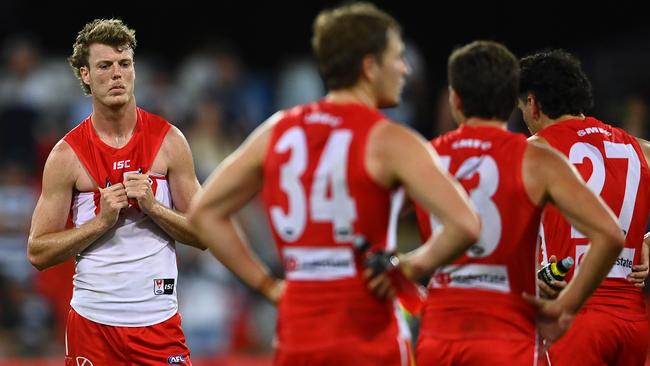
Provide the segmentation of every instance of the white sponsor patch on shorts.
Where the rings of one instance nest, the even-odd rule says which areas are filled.
[[[632,271],[633,261],[634,263],[635,249],[633,248],[623,248],[619,254],[614,265],[608,274],[606,278],[626,278]],[[576,245],[576,272],[579,270],[583,257],[587,250],[589,246],[587,245]]]
[[[430,288],[469,288],[489,290],[506,293],[510,292],[510,288],[508,274],[506,266],[502,265],[470,264],[461,266],[455,265],[445,266],[436,271],[431,277]]]
[[[283,248],[284,267],[286,278],[290,280],[330,280],[348,278],[356,276],[356,268],[352,248],[348,247],[334,248],[298,247]]]

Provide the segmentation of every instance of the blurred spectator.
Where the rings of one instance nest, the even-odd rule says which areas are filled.
[[[268,117],[271,112],[271,93],[266,81],[262,78],[248,72],[238,54],[236,47],[227,41],[207,46],[190,58],[181,66],[180,83],[183,94],[190,96],[191,100],[198,100],[206,96],[220,103],[223,107],[224,124],[223,128],[230,132],[245,135],[251,131],[260,123]]]
[[[622,122],[622,128],[632,135],[644,139],[648,139],[648,124],[650,121],[649,109],[647,100],[639,95],[633,95],[628,97],[624,104],[626,113],[624,115]]]
[[[174,69],[164,62],[160,58],[141,56],[138,57],[138,68],[135,91],[137,101],[143,108],[163,117],[182,130],[188,126],[188,121],[184,118],[188,113],[190,105],[190,100],[188,96],[183,93],[180,93],[175,83],[175,76]]]
[[[240,138],[233,136],[223,128],[224,118],[223,105],[215,100],[204,98],[197,105],[194,112],[195,116],[189,125],[186,136],[192,150],[195,162],[195,168],[199,181],[203,182],[212,171],[235,147],[240,142]]]
[[[447,86],[440,88],[434,104],[435,108],[433,115],[433,120],[429,129],[430,133],[424,135],[428,138],[441,135],[454,129],[457,127],[456,123],[453,119],[449,104],[449,95]]]
[[[0,71],[0,127],[0,156],[19,162],[27,169],[31,170],[35,165],[35,145],[34,130],[40,116],[37,106],[41,92],[34,76],[39,62],[39,53],[33,40],[25,36],[18,36],[9,40],[4,46],[2,51],[4,62],[3,67]]]
[[[316,65],[311,58],[304,56],[285,61],[280,71],[277,79],[276,94],[276,109],[283,109],[318,99],[324,96],[325,90]]]
[[[231,350],[232,342],[232,329],[233,319],[238,309],[238,298],[233,290],[236,285],[234,278],[221,264],[215,261],[209,253],[196,251],[181,245],[176,247],[179,253],[179,284],[179,306],[183,311],[183,325],[188,345],[192,351],[192,357],[203,356],[220,356]]]
[[[410,71],[402,95],[402,101],[398,106],[388,109],[382,110],[386,115],[393,120],[409,125],[425,136],[431,134],[431,104],[430,97],[428,93],[429,87],[427,77],[427,72],[426,63],[417,45],[406,39],[405,50],[405,57],[409,65]]]
[[[0,162],[0,229],[0,326],[5,332],[0,331],[0,339],[4,338],[8,343],[0,343],[0,355],[44,355],[51,351],[49,341],[52,336],[52,314],[47,304],[34,290],[33,281],[35,271],[25,256],[28,229],[31,215],[36,203],[36,194],[32,186],[30,177],[21,162],[13,161]]]

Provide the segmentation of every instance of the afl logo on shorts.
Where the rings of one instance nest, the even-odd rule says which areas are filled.
[[[186,360],[184,356],[182,355],[171,355],[173,356],[169,356],[167,360],[168,364],[172,365],[176,365],[185,364],[186,362]]]
[[[76,357],[76,366],[94,366],[92,362],[88,359],[84,357],[80,356]]]

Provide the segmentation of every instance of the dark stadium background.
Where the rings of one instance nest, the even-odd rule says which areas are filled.
[[[285,55],[309,52],[312,19],[321,8],[338,5],[341,1],[187,1],[41,2],[6,0],[0,3],[0,42],[13,33],[26,32],[37,35],[43,45],[52,51],[68,54],[76,33],[87,21],[99,17],[119,17],[136,30],[141,52],[155,52],[172,63],[194,46],[208,38],[230,39],[239,47],[244,58],[250,66],[263,69],[273,66]],[[402,23],[406,37],[413,40],[423,52],[432,73],[432,81],[442,81],[447,54],[455,47],[475,39],[491,39],[503,42],[519,55],[544,47],[562,47],[570,49],[595,49],[642,39],[647,41],[646,46],[650,49],[650,23],[638,2],[616,1],[598,3],[563,1],[455,1],[435,2],[413,1],[373,1],[392,14]]]

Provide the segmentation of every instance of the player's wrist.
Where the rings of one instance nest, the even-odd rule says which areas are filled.
[[[578,313],[585,301],[580,301],[580,299],[574,297],[566,291],[562,291],[559,295],[554,301],[562,308],[562,312],[568,314],[574,315]]]
[[[396,256],[399,261],[399,268],[407,279],[411,281],[417,281],[420,275],[419,270],[413,264],[409,257],[403,254],[397,253]]]
[[[279,297],[280,288],[282,284],[282,280],[281,280],[269,275],[265,275],[259,282],[257,286],[255,286],[255,290],[271,301],[271,302],[276,303]]]
[[[108,214],[104,214],[100,213],[93,221],[95,224],[96,230],[100,232],[104,232],[114,226],[117,221],[117,217],[112,217],[112,216]]]
[[[138,204],[144,213],[150,216],[154,216],[156,215],[160,205],[158,201],[157,200],[153,198],[149,198],[145,196],[145,198],[138,200]]]

